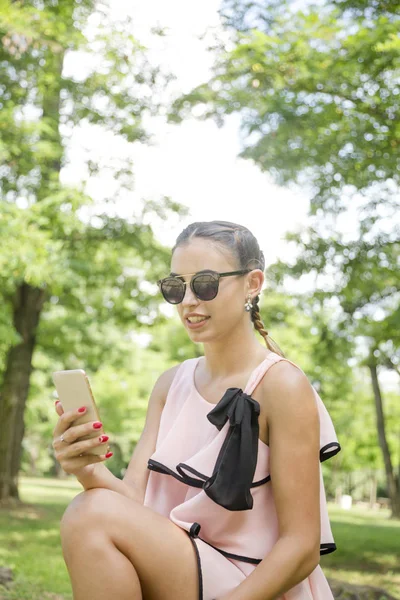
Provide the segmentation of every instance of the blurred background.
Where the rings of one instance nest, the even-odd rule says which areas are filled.
[[[71,588],[61,553],[58,525],[65,506],[82,489],[55,461],[51,442],[55,423],[53,370],[84,368],[88,374],[114,455],[106,464],[117,477],[122,477],[143,427],[149,395],[158,376],[169,367],[202,353],[202,346],[191,343],[173,307],[165,303],[154,282],[169,273],[172,246],[181,230],[192,221],[229,220],[250,228],[266,257],[265,283],[259,304],[264,325],[289,359],[304,370],[330,412],[343,451],[322,466],[337,551],[320,559],[337,598],[400,598],[400,191],[400,36],[398,0],[204,0],[200,2],[56,0],[0,0],[0,598],[70,600]]]

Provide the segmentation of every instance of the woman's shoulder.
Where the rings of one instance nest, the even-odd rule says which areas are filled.
[[[283,383],[285,382],[294,384],[300,380],[305,379],[309,380],[306,375],[299,365],[287,358],[281,356],[274,352],[271,352],[267,357],[274,363],[268,370],[268,379],[276,384]]]
[[[304,398],[305,403],[310,399],[314,404],[314,389],[309,379],[300,366],[289,360],[274,353],[274,363],[265,374],[260,383],[263,399],[266,403],[281,405],[284,400],[288,402],[294,399]]]

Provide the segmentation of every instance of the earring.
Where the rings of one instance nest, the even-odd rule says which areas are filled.
[[[251,296],[249,295],[245,304],[245,310],[248,312],[250,312],[252,308]]]

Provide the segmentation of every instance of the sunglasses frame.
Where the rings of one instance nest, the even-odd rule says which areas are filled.
[[[184,293],[181,302],[171,302],[165,298],[162,288],[162,284],[167,280],[176,279],[182,282],[185,286],[190,283],[190,287],[194,295],[201,300],[206,302],[214,299],[218,295],[219,287],[219,281],[221,277],[225,277],[229,276],[246,274],[252,271],[254,269],[244,269],[235,271],[220,273],[209,269],[208,269],[194,273],[185,274],[188,275],[192,275],[190,282],[187,282],[182,279],[183,275],[172,275],[157,281],[157,284],[165,300],[170,304],[176,305],[181,303],[185,296],[186,290],[185,288]],[[193,287],[193,281],[197,275],[211,274],[217,276],[217,290],[215,296],[210,300],[204,300],[197,295]]]

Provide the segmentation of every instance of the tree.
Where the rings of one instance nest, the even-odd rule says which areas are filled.
[[[393,516],[400,517],[400,482],[386,437],[378,373],[380,367],[397,370],[400,362],[400,290],[398,274],[400,255],[400,228],[395,218],[399,205],[400,154],[399,56],[400,52],[398,3],[393,1],[349,0],[307,6],[300,10],[287,2],[231,0],[224,3],[222,14],[228,35],[213,45],[216,56],[212,79],[175,101],[170,116],[171,121],[179,122],[195,107],[201,119],[214,118],[220,125],[230,113],[240,113],[244,148],[240,156],[253,160],[262,170],[270,172],[280,184],[298,185],[309,189],[311,198],[309,224],[301,230],[289,233],[285,238],[298,246],[299,256],[290,266],[279,261],[268,270],[277,286],[288,277],[299,278],[307,273],[315,276],[316,288],[311,295],[331,307],[339,303],[342,313],[337,327],[353,336],[363,348],[359,355],[360,364],[368,366],[376,405],[377,425],[391,499]],[[328,289],[326,281],[335,282]]]
[[[96,368],[104,356],[113,351],[102,336],[109,321],[124,329],[142,326],[153,318],[159,301],[140,289],[141,278],[156,279],[163,272],[167,251],[157,243],[147,222],[152,213],[164,216],[181,209],[168,198],[138,209],[131,219],[123,219],[100,210],[85,191],[86,180],[76,187],[62,183],[62,170],[68,163],[68,141],[74,130],[82,124],[115,133],[128,143],[146,142],[148,137],[142,125],[143,116],[157,109],[152,95],[167,83],[169,78],[148,63],[145,50],[133,36],[131,19],[111,23],[107,5],[87,0],[64,0],[60,2],[26,3],[2,1],[0,16],[1,45],[0,52],[0,186],[1,202],[0,225],[0,291],[3,309],[0,315],[1,332],[7,334],[0,343],[0,498],[18,497],[17,479],[24,431],[24,414],[33,366],[33,355],[38,344],[54,358],[62,356],[66,369],[84,357],[88,368]],[[110,205],[124,189],[131,190],[133,185],[132,165],[129,159],[114,167],[114,177],[118,185],[114,197],[106,199]],[[67,64],[71,56],[80,52],[90,66],[84,72],[68,74]],[[87,181],[99,171],[99,165],[94,161],[87,161]],[[89,17],[98,25],[84,33]]]

